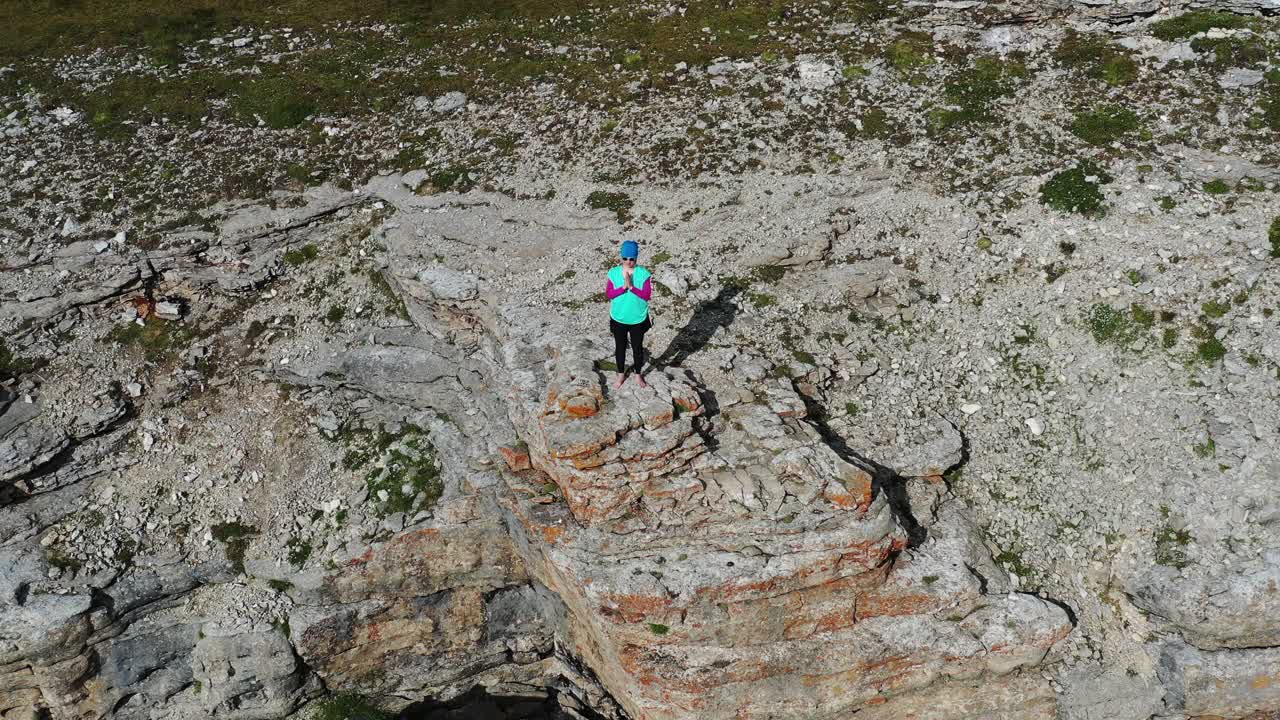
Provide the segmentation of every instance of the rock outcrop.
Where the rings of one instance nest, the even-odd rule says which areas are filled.
[[[592,362],[604,353],[589,343],[552,342],[553,352],[531,346],[507,353],[514,385],[512,417],[533,468],[507,474],[512,493],[503,500],[533,575],[565,601],[573,646],[633,717],[733,718],[802,716],[883,707],[937,683],[988,678],[999,686],[1020,669],[1035,666],[1072,627],[1063,610],[1032,595],[1006,594],[1007,582],[987,558],[985,579],[970,570],[984,552],[975,543],[962,521],[915,549],[870,474],[840,457],[805,420],[805,403],[783,382],[752,402],[707,412],[718,405],[692,371],[674,369],[650,374],[651,390],[608,390]],[[934,717],[965,717],[972,707],[959,703]]]

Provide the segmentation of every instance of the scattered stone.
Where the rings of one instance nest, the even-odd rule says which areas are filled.
[[[435,99],[431,104],[431,110],[438,114],[445,114],[450,113],[465,107],[467,101],[466,97],[463,93],[456,91],[451,91]]]

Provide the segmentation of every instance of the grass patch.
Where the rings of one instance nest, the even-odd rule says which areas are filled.
[[[1088,216],[1101,216],[1104,212],[1104,197],[1099,186],[1112,182],[1112,177],[1092,161],[1083,159],[1076,167],[1057,173],[1041,185],[1039,193],[1042,204],[1064,213],[1076,212]]]
[[[1025,562],[1021,548],[1014,544],[1009,548],[1003,550],[993,558],[999,564],[1015,574],[1021,579],[1030,579],[1036,576],[1036,571]]]
[[[224,544],[226,557],[232,564],[233,569],[240,574],[244,574],[244,556],[253,537],[260,534],[255,527],[237,522],[231,522],[212,525],[211,530],[214,539]]]
[[[633,206],[633,201],[627,194],[619,192],[595,191],[587,197],[587,206],[593,209],[606,209],[614,212],[619,223],[624,224],[630,220],[631,216],[630,212]]]
[[[59,100],[81,105],[91,127],[109,136],[123,137],[132,134],[133,129],[123,123],[127,121],[146,122],[166,120],[191,128],[197,127],[203,117],[209,114],[212,103],[225,97],[234,86],[234,78],[214,72],[196,72],[175,78],[164,78],[147,75],[122,75],[103,86],[80,96],[70,84],[57,86],[53,89]]]
[[[341,694],[318,703],[313,718],[317,720],[392,720],[395,716],[390,713],[382,711],[368,699],[362,696],[353,694]]]
[[[841,120],[836,125],[848,138],[856,138],[861,137],[877,139],[888,139],[898,132],[898,126],[884,109],[877,107],[866,109],[859,119],[861,123],[850,120]]]
[[[1201,304],[1201,311],[1206,317],[1215,319],[1223,317],[1230,309],[1230,304],[1217,301],[1209,301]]]
[[[384,314],[397,316],[406,321],[411,319],[406,305],[403,299],[391,286],[389,282],[381,272],[375,269],[369,269],[368,274],[371,285],[378,295],[382,296],[384,303]]]
[[[1179,335],[1179,330],[1175,327],[1167,327],[1163,329],[1161,336],[1161,345],[1166,350],[1171,349],[1176,346]]]
[[[1063,67],[1077,71],[1090,78],[1100,80],[1113,87],[1126,85],[1138,78],[1139,66],[1136,60],[1123,48],[1108,41],[1104,36],[1097,34],[1082,34],[1071,29],[1054,53],[1054,58]]]
[[[287,581],[272,579],[267,582],[268,587],[279,593],[284,593],[293,588],[293,584],[291,582]]]
[[[656,623],[648,623],[647,626],[651,633],[659,636],[668,634],[670,629],[667,625]]]
[[[1152,328],[1156,320],[1156,314],[1143,305],[1135,303],[1130,306],[1130,314],[1133,321],[1137,326],[1146,329]]]
[[[759,266],[752,269],[751,274],[753,278],[762,282],[770,284],[776,283],[784,278],[789,268],[782,266],[777,266],[770,265],[766,266]]]
[[[429,192],[423,193],[422,188],[418,189],[420,194],[449,191],[464,193],[474,188],[475,182],[472,176],[471,169],[465,166],[455,164],[435,171],[429,177],[427,181]]]
[[[1184,39],[1196,34],[1215,28],[1234,29],[1248,26],[1251,22],[1247,17],[1226,12],[1204,10],[1185,13],[1176,17],[1156,22],[1150,26],[1151,33],[1157,38],[1168,41]]]
[[[1226,352],[1226,347],[1217,339],[1212,337],[1198,342],[1196,350],[1196,358],[1204,364],[1213,364],[1222,360],[1225,356]]]
[[[929,132],[934,135],[966,126],[994,121],[996,116],[992,109],[997,101],[1009,95],[1014,89],[1013,79],[1026,76],[1025,67],[1019,63],[1006,61],[991,57],[979,57],[972,67],[959,72],[947,79],[943,91],[943,97],[948,106],[930,112],[928,120]]]
[[[194,336],[191,330],[177,321],[168,321],[157,317],[153,317],[143,325],[133,322],[118,325],[108,332],[105,341],[117,343],[124,347],[140,350],[147,361],[158,363],[170,361],[189,345]]]
[[[444,488],[435,454],[418,428],[410,425],[393,446],[388,448],[382,459],[382,467],[374,469],[366,477],[366,487],[381,516],[402,512],[408,513],[431,508],[442,495]]]
[[[39,366],[39,362],[35,360],[18,356],[11,351],[3,340],[0,340],[0,380],[7,380],[33,371]]]
[[[313,551],[312,544],[307,540],[294,536],[288,542],[286,546],[288,553],[287,557],[289,561],[294,567],[301,568],[310,557]]]
[[[325,318],[326,322],[332,324],[336,324],[342,321],[345,316],[345,308],[339,305],[332,305],[326,313]]]
[[[283,259],[286,264],[295,267],[302,265],[315,259],[319,256],[319,248],[314,244],[309,243],[299,248],[291,249],[284,253]]]
[[[1216,338],[1217,327],[1209,322],[1193,326],[1191,334],[1197,342],[1194,354],[1190,359],[1189,363],[1199,362],[1203,364],[1210,365],[1221,361],[1225,356],[1227,351],[1221,341]]]
[[[1273,69],[1266,74],[1267,81],[1259,98],[1259,108],[1262,116],[1258,119],[1261,125],[1275,131],[1280,131],[1280,69]]]
[[[1268,51],[1266,46],[1259,38],[1243,37],[1228,37],[1226,38],[1197,38],[1191,42],[1192,49],[1199,53],[1211,56],[1207,63],[1216,68],[1247,67],[1268,60]]]
[[[1268,238],[1270,246],[1270,258],[1280,258],[1280,216],[1276,216],[1271,223],[1268,233]],[[0,359],[4,353],[0,350]]]
[[[1225,194],[1231,191],[1231,186],[1225,180],[1219,179],[1215,179],[1202,184],[1202,189],[1207,193],[1213,195],[1220,195]]]
[[[1138,131],[1140,123],[1137,114],[1127,108],[1111,105],[1107,105],[1088,112],[1081,113],[1076,116],[1070,128],[1071,132],[1089,145],[1098,146],[1106,146],[1123,139]]]
[[[1116,309],[1108,304],[1099,303],[1091,306],[1085,315],[1084,322],[1090,333],[1098,344],[1109,344],[1126,347],[1139,337],[1141,328],[1149,326],[1138,321],[1133,308],[1128,312]],[[1141,309],[1141,319],[1146,320],[1149,313],[1143,306],[1133,306]]]
[[[294,78],[268,77],[245,83],[233,101],[232,108],[241,118],[260,120],[268,127],[274,129],[284,129],[299,126],[319,110],[312,96]]]
[[[928,33],[916,32],[905,32],[885,49],[885,59],[891,67],[900,72],[907,73],[913,73],[934,64],[932,37]]]
[[[1176,530],[1166,523],[1155,532],[1155,564],[1181,569],[1190,564],[1186,554],[1186,547],[1191,543],[1191,535],[1185,530]]]

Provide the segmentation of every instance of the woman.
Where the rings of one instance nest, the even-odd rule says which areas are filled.
[[[620,388],[628,375],[625,362],[627,346],[631,346],[634,362],[632,369],[641,388],[647,387],[642,374],[644,355],[642,343],[645,332],[651,327],[648,306],[652,293],[650,273],[647,269],[638,266],[638,243],[628,239],[621,244],[621,265],[612,268],[607,275],[606,296],[610,304],[610,326],[615,342],[615,359],[618,375],[613,387]]]

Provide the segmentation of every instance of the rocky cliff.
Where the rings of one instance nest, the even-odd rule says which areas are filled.
[[[1163,40],[1129,28],[1120,47],[1218,93],[1203,114],[1172,85],[1153,89],[1158,137],[1139,147],[1119,138],[1074,170],[1112,212],[1053,211],[1041,153],[1068,132],[1010,141],[1000,168],[980,184],[971,138],[936,178],[915,145],[862,98],[903,113],[938,71],[910,33],[929,29],[942,44],[974,28],[980,46],[1037,63],[1049,41],[1082,42],[1052,23],[1126,23],[1186,2],[911,3],[913,31],[896,28],[889,59],[845,66],[818,56],[694,68],[710,95],[688,98],[690,144],[748,127],[733,151],[700,150],[734,171],[602,195],[599,168],[547,169],[567,122],[546,125],[544,152],[503,177],[509,186],[469,189],[424,170],[378,173],[347,190],[328,184],[209,204],[142,237],[69,216],[12,244],[4,225],[0,293],[0,719],[452,716],[460,708],[494,717],[657,718],[1264,718],[1280,709],[1280,541],[1275,257],[1280,256],[1273,133],[1251,113],[1280,39],[1272,20]],[[621,234],[640,237],[657,285],[648,387],[614,386],[600,288]],[[991,77],[948,76],[917,140],[937,152],[955,115],[1020,104],[1026,124],[1051,114],[1067,70]],[[844,127],[834,170],[750,124],[777,114],[830,112],[786,125],[812,143]],[[489,142],[461,114],[480,111],[443,96],[420,107],[468,147]],[[611,141],[657,165],[677,162],[639,129]],[[1017,100],[1004,92],[971,106],[988,82],[1028,84]],[[1203,4],[1248,14],[1276,10],[1274,0]],[[1174,128],[1184,115],[1210,128]]]

